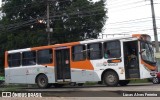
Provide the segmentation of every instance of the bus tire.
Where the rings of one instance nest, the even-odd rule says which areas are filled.
[[[154,85],[155,84],[159,84],[160,83],[160,79],[156,78],[158,77],[153,77],[152,81]]]
[[[40,74],[37,78],[37,84],[39,88],[48,88],[49,87],[48,80],[47,76],[44,74]]]
[[[105,72],[103,79],[104,82],[106,86],[112,86],[110,87],[117,86],[118,85],[119,79],[117,73],[113,71],[109,71]]]
[[[120,86],[125,86],[131,81],[127,80],[120,80],[119,83]]]

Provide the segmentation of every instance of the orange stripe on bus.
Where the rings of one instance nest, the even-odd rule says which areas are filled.
[[[90,61],[91,60],[84,60],[86,61],[82,61],[72,62],[71,60],[71,68],[81,69],[90,70],[94,70],[93,66]]]
[[[8,57],[8,52],[6,50],[5,55],[5,68],[9,67],[8,66],[8,59],[7,61]]]
[[[139,39],[141,38],[142,34],[132,34],[132,37],[135,37]]]
[[[156,70],[156,66],[152,66],[146,63],[142,60],[141,59],[141,64],[144,64],[148,69],[152,70]]]

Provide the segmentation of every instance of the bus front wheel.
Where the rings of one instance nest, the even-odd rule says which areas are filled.
[[[46,75],[42,74],[40,74],[37,78],[37,84],[39,88],[48,88],[49,83],[48,85],[48,79]]]
[[[112,71],[109,71],[105,72],[103,79],[104,83],[108,86],[114,87],[112,86],[117,86],[119,81],[118,74],[117,76],[116,72]]]

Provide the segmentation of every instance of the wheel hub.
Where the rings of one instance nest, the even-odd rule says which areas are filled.
[[[153,78],[153,82],[156,83],[158,83],[158,79],[157,78]]]
[[[113,75],[109,75],[108,77],[108,81],[111,83],[113,83],[115,81],[115,77]]]
[[[46,84],[45,83],[45,79],[43,78],[41,78],[40,83],[42,85]]]

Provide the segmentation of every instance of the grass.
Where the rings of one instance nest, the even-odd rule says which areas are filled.
[[[96,85],[98,83],[96,82],[87,82],[83,85]]]
[[[147,79],[134,79],[136,80],[131,80],[130,83],[149,83],[149,80]]]
[[[0,91],[22,91],[26,88],[28,88],[28,85],[24,85],[20,84],[21,85],[17,84],[19,85],[15,84],[8,84],[10,85],[6,85],[0,86]]]
[[[0,91],[22,91],[26,88],[28,88],[28,85],[23,84],[25,85],[21,84],[22,85],[16,84],[8,84],[10,85],[6,85],[0,86]],[[131,84],[138,83],[149,83],[148,79],[134,79],[136,80],[131,80],[130,82]],[[97,85],[97,82],[87,82],[83,85],[90,85],[88,86]],[[36,85],[31,85],[31,87],[36,87]]]
[[[0,91],[18,91],[23,90],[18,87],[8,87],[6,88],[1,88]]]
[[[2,76],[0,76],[0,80],[4,80],[3,81],[6,79]]]

